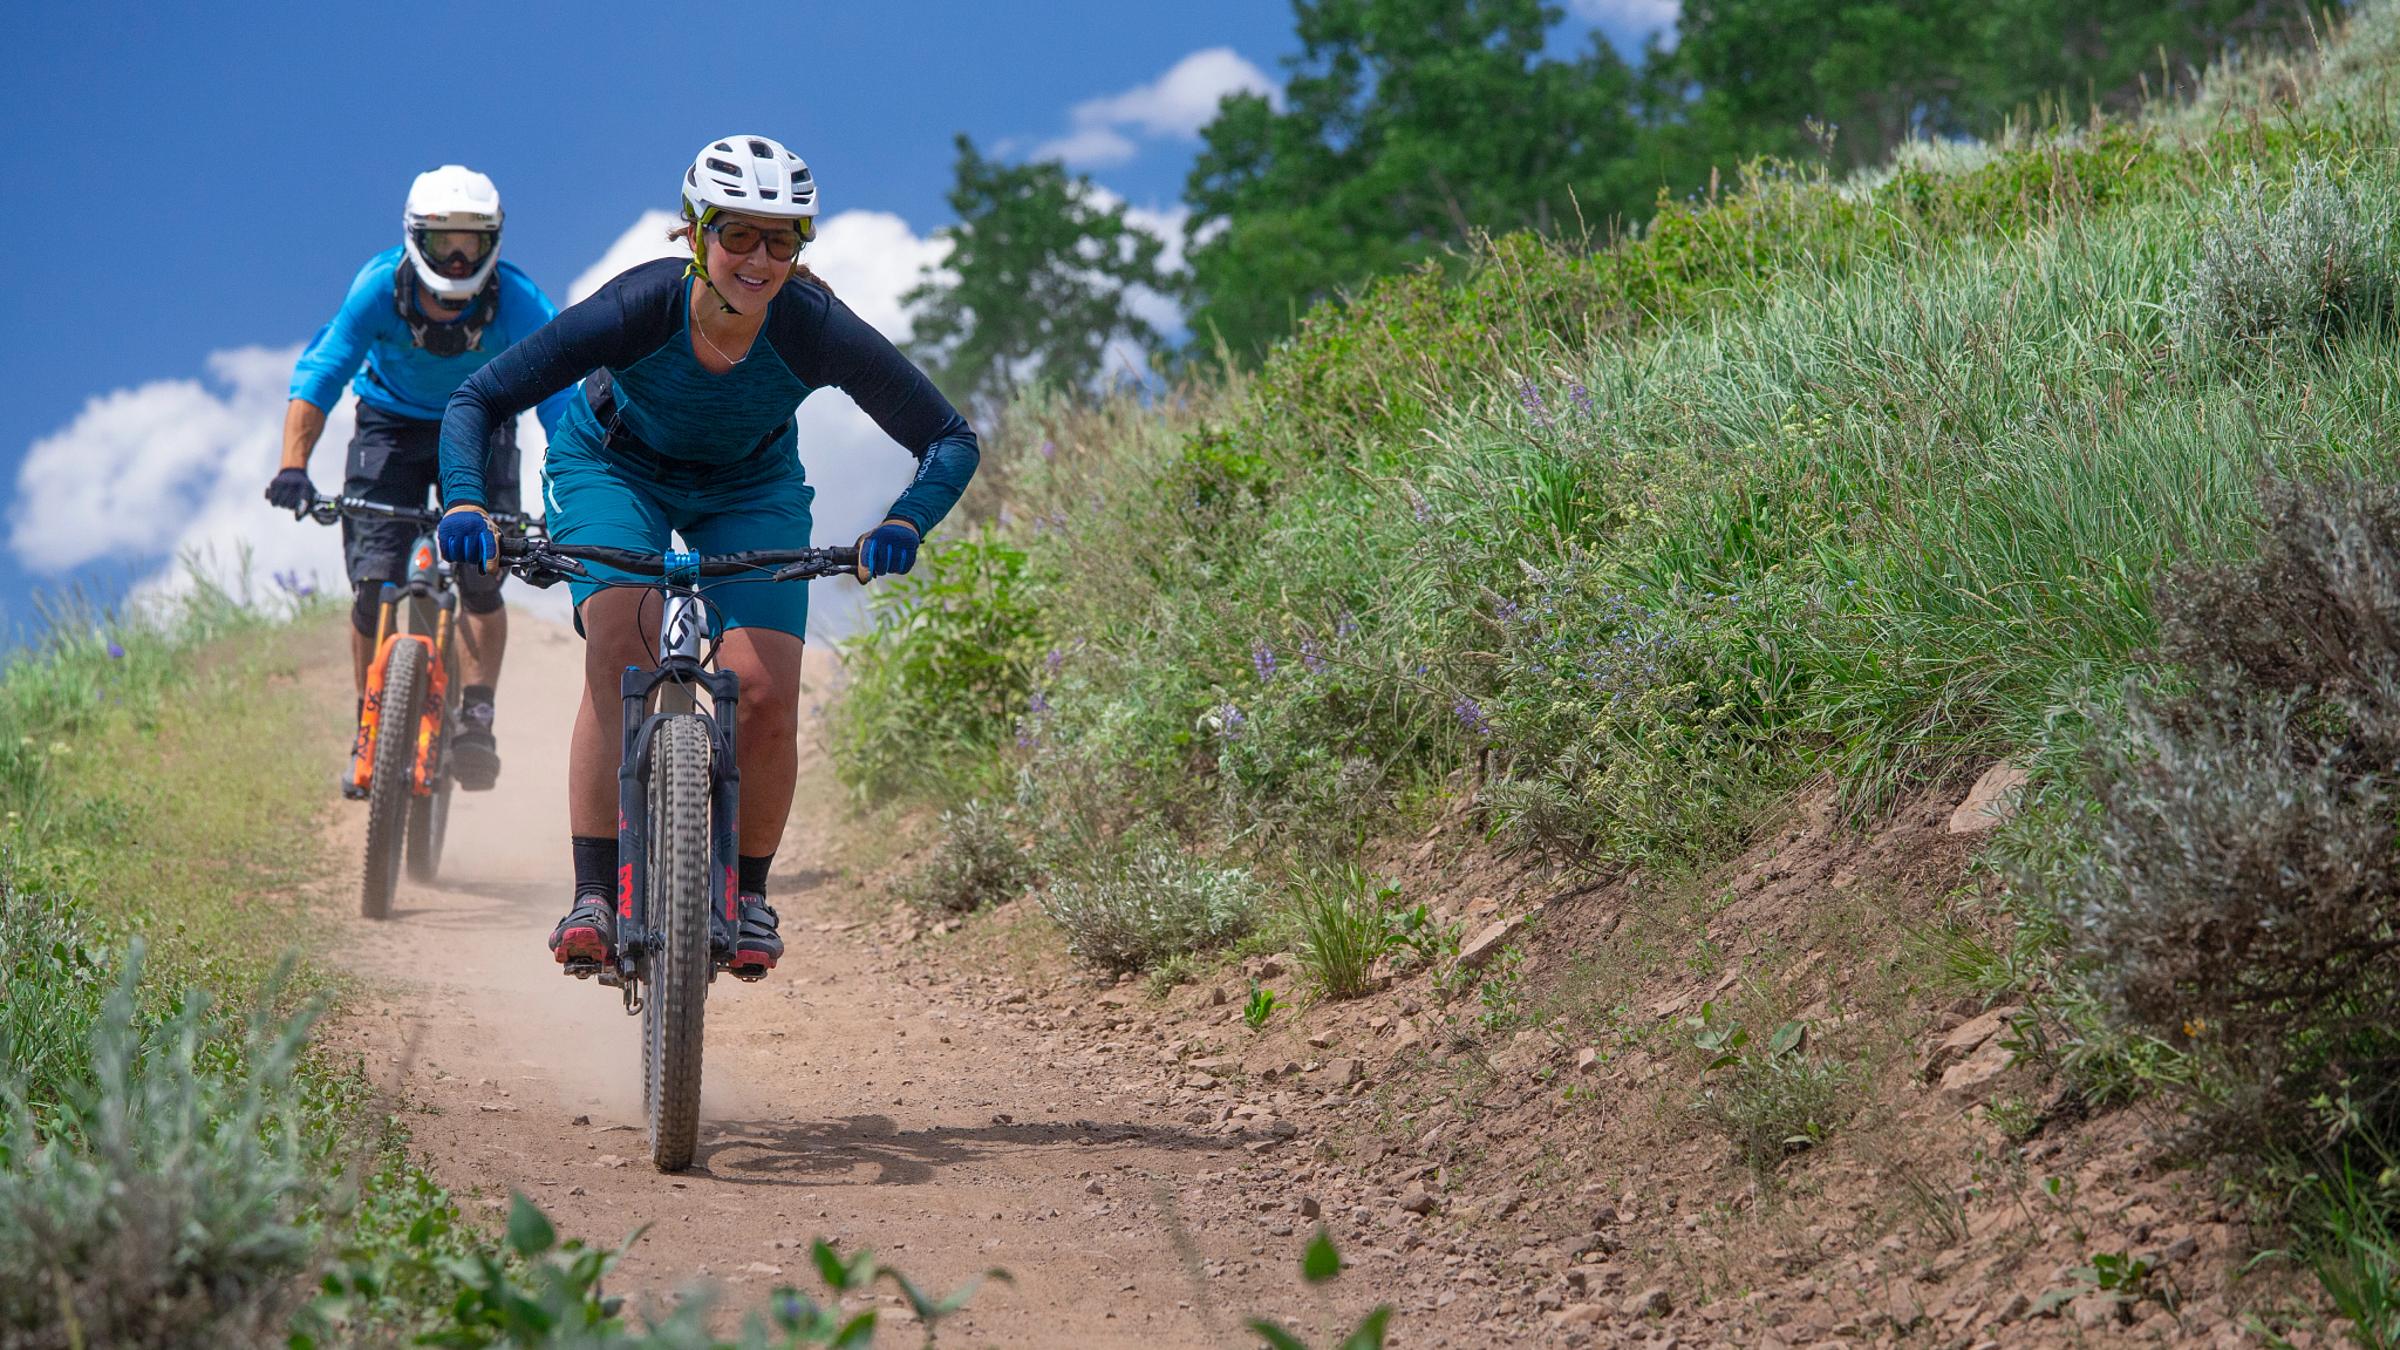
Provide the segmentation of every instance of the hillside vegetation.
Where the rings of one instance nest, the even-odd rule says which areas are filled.
[[[1852,827],[2004,758],[2031,769],[2026,805],[1977,873],[1986,914],[1948,959],[1983,997],[2032,996],[2024,1038],[2083,1108],[2155,1095],[2187,1111],[2267,1213],[2294,1215],[2334,1297],[2375,1344],[2394,1334],[2385,1152],[2396,1144],[2390,753],[2400,552],[2388,487],[2400,369],[2400,168],[2391,98],[2400,9],[2366,6],[2315,52],[2229,61],[2193,101],[1985,145],[1910,145],[1885,170],[1836,183],[1763,162],[1717,197],[1669,205],[1640,236],[1591,253],[1522,235],[1311,312],[1256,373],[1197,380],[1152,403],[1029,397],[1012,406],[978,492],[986,519],[938,548],[847,654],[848,690],[830,730],[846,780],[869,796],[948,811],[913,894],[960,908],[1014,895],[1031,874],[1065,944],[1101,970],[1205,971],[1211,952],[1301,951],[1325,996],[1343,994],[1343,941],[1388,956],[1427,922],[1347,868],[1395,837],[1462,810],[1493,848],[1571,884],[1679,884],[1741,855],[1804,789],[1827,786]],[[1441,992],[1472,998],[1471,970]]]

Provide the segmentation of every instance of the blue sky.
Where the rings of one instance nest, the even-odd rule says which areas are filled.
[[[1013,153],[1064,152],[1137,207],[1174,208],[1193,152],[1191,99],[1252,72],[1277,81],[1292,40],[1288,0],[1220,0],[1204,7],[1073,0],[1026,6],[898,0],[869,4],[119,4],[27,6],[0,50],[0,180],[10,184],[6,248],[0,248],[0,482],[11,495],[11,533],[0,553],[0,627],[30,623],[29,589],[83,580],[107,592],[159,568],[201,519],[242,538],[273,523],[229,512],[236,480],[271,474],[280,403],[269,356],[303,341],[330,313],[360,262],[397,240],[399,205],[414,172],[463,161],[497,180],[510,212],[504,254],[559,298],[648,211],[672,207],[679,173],[701,141],[739,131],[781,137],[817,169],[829,213],[860,212],[849,253],[862,287],[891,289],[922,257],[909,249],[950,221],[944,201],[957,131]],[[1673,15],[1673,0],[1578,0],[1560,40],[1580,41],[1595,21],[1627,45]],[[336,425],[314,462],[320,485],[333,486],[344,430]],[[28,451],[47,437],[53,453],[29,472]]]

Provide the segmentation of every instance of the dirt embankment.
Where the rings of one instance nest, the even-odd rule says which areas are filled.
[[[1401,970],[1371,997],[1283,1012],[1254,1034],[1238,1014],[1249,981],[1300,991],[1290,957],[1263,957],[1171,991],[1096,982],[1062,962],[1037,910],[1025,900],[956,928],[890,909],[878,887],[836,868],[830,815],[794,818],[776,868],[789,955],[770,982],[711,991],[704,1144],[689,1174],[661,1177],[642,1158],[635,1030],[611,990],[559,977],[542,944],[566,893],[563,757],[578,652],[569,633],[523,625],[501,694],[502,790],[460,800],[441,886],[405,890],[390,924],[344,923],[338,950],[384,992],[336,1032],[393,1082],[411,1128],[446,1184],[489,1205],[521,1188],[576,1234],[606,1243],[647,1224],[618,1284],[646,1298],[714,1280],[736,1306],[804,1273],[805,1243],[819,1234],[874,1249],[921,1281],[946,1288],[997,1265],[1016,1283],[986,1288],[945,1336],[974,1345],[1228,1345],[1255,1313],[1324,1333],[1381,1300],[1399,1305],[1393,1345],[2250,1344],[2239,1315],[2287,1307],[2296,1284],[2271,1273],[2236,1279],[2250,1242],[2200,1177],[2161,1169],[2148,1123],[2126,1113],[2089,1121],[2012,1057],[2007,1014],[1962,997],[1945,971],[1983,919],[1961,901],[1972,838],[1948,829],[1959,789],[1930,795],[1864,841],[1807,812],[1706,885],[1573,890],[1475,852],[1471,830],[1441,827],[1384,861],[1483,946],[1485,994],[1444,1002],[1431,974]],[[1764,1033],[1787,1019],[1809,1027],[1805,1053],[1845,1074],[1837,1127],[1762,1176],[1694,1106],[1714,1080],[1690,1022],[1704,1008]],[[1299,1286],[1300,1246],[1322,1221],[1354,1264],[1329,1300]],[[2129,1283],[2101,1275],[2119,1257],[2148,1267]],[[344,813],[334,846],[355,850],[358,820]]]

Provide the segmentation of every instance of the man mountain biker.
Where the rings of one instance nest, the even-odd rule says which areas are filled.
[[[389,505],[422,508],[438,480],[440,424],[448,400],[462,383],[514,342],[546,324],[557,311],[538,285],[498,256],[503,216],[499,194],[489,177],[461,166],[445,165],[416,176],[405,201],[403,243],[376,255],[360,270],[338,312],[302,352],[291,381],[281,465],[265,494],[276,507],[301,512],[315,496],[307,465],[345,381],[357,395],[356,429],[349,445],[343,494]],[[499,574],[460,569],[461,711],[451,745],[453,774],[462,790],[489,790],[500,769],[493,732],[494,695],[508,631]],[[377,630],[382,584],[402,580],[415,527],[404,522],[343,520],[347,572],[354,589],[352,650],[356,685],[362,701]],[[492,425],[486,443],[490,505],[510,513],[518,509],[519,458],[513,415]],[[538,413],[547,431],[568,401],[563,390]],[[359,795],[345,777],[344,795]]]
[[[800,157],[765,136],[735,136],[704,145],[682,180],[683,225],[669,236],[689,241],[690,259],[653,261],[627,270],[470,378],[452,399],[442,427],[443,553],[464,568],[491,562],[497,543],[485,512],[498,496],[480,466],[490,426],[584,381],[553,433],[542,485],[552,541],[663,553],[672,530],[703,554],[808,545],[813,494],[798,458],[794,411],[815,388],[838,386],[918,461],[913,480],[878,525],[860,538],[862,577],[910,571],[922,536],[949,512],[980,462],[976,435],[930,380],[798,262],[819,210],[817,185]],[[719,660],[742,681],[735,975],[760,977],[782,954],[777,914],[765,901],[767,874],[791,807],[797,773],[798,699],[807,599],[802,586],[731,578],[705,593],[725,629]],[[653,662],[656,590],[606,587],[581,578],[570,581],[586,646],[585,685],[573,735],[568,784],[575,887],[570,909],[549,937],[558,962],[606,962],[615,942],[621,671]]]

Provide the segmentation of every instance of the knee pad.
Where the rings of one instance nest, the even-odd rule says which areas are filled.
[[[462,580],[459,589],[461,604],[467,612],[480,615],[490,614],[501,609],[504,603],[500,585],[501,578],[496,574],[488,578],[488,585],[474,587]]]
[[[381,592],[385,583],[380,580],[366,580],[355,583],[351,620],[354,631],[372,639],[377,632],[381,606]]]

